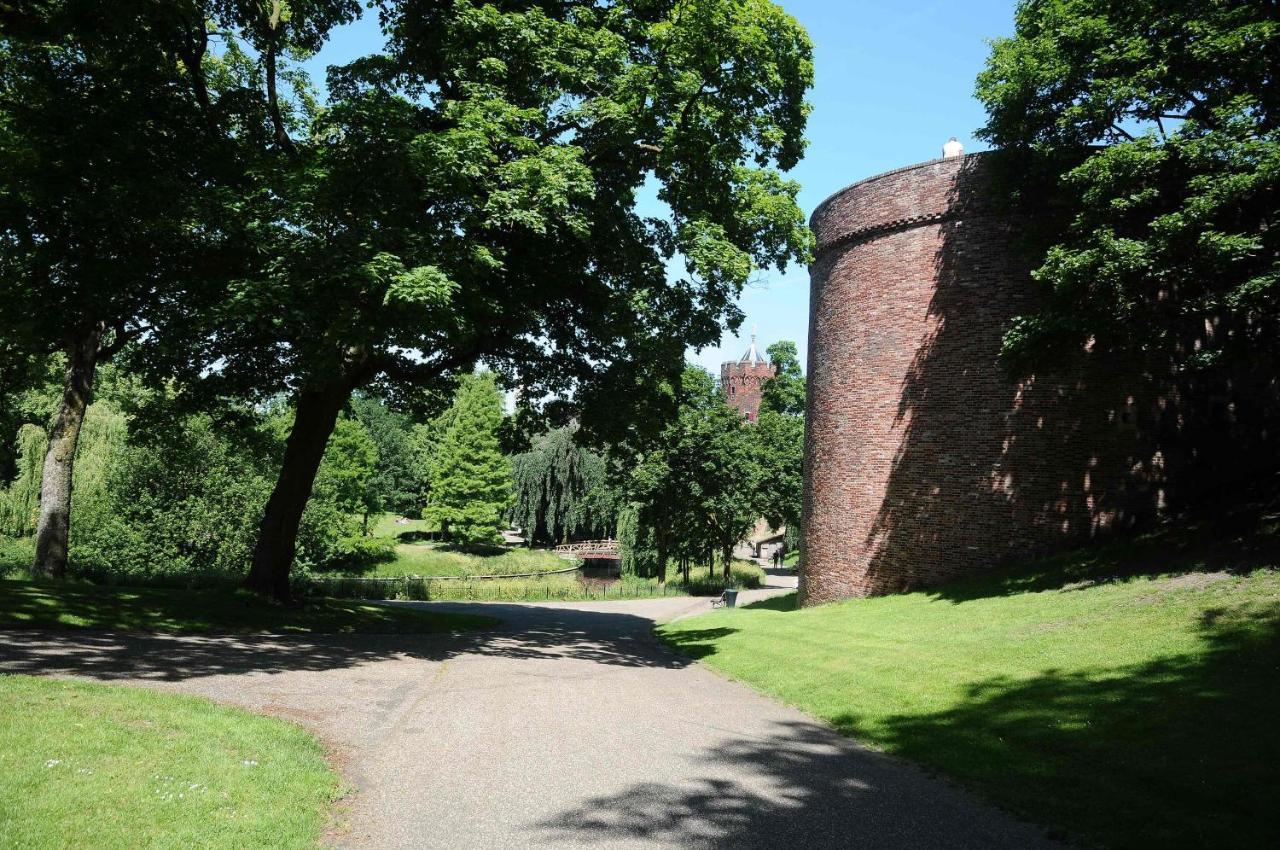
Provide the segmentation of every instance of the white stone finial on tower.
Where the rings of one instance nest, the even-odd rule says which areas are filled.
[[[963,145],[954,137],[952,137],[943,145],[943,156],[948,159],[958,157],[963,155],[964,151]]]
[[[751,336],[751,343],[749,349],[740,362],[751,363],[763,362],[758,352],[756,341],[758,326],[753,324]]]

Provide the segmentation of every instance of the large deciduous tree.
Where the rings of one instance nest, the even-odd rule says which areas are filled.
[[[203,284],[226,274],[228,265],[223,193],[232,161],[227,132],[236,109],[216,108],[211,87],[192,87],[205,58],[206,18],[195,3],[124,0],[107,4],[81,0],[19,0],[0,9],[0,303],[0,356],[10,359],[62,353],[62,400],[52,422],[43,467],[34,571],[56,577],[66,571],[73,469],[78,441],[99,364],[144,332],[155,333],[167,309],[196,310]]]
[[[1070,348],[1122,352],[1136,368],[1175,388],[1177,429],[1195,434],[1195,422],[1222,415],[1196,405],[1218,406],[1239,422],[1264,420],[1266,405],[1275,403],[1274,363],[1280,354],[1280,162],[1280,17],[1274,2],[1219,2],[1215,0],[1026,0],[1017,7],[1015,36],[996,40],[976,90],[990,117],[979,135],[1008,150],[1023,194],[1042,202],[1042,180],[1047,178],[1067,225],[1052,228],[1037,277],[1049,294],[1044,310],[1019,318],[1005,337],[1005,353],[1014,365],[1052,362]],[[1224,439],[1198,440],[1182,436],[1199,450]]]
[[[685,348],[715,342],[723,324],[740,320],[734,299],[755,268],[806,259],[812,241],[795,201],[797,186],[780,176],[802,156],[812,49],[804,30],[777,6],[763,0],[611,0],[604,2],[385,0],[377,4],[388,50],[329,71],[327,105],[284,95],[273,80],[291,72],[288,52],[272,45],[316,46],[347,3],[235,5],[228,26],[266,87],[274,131],[259,175],[264,189],[250,200],[259,263],[215,318],[195,367],[217,366],[204,385],[211,391],[243,395],[289,392],[297,409],[279,480],[266,508],[247,586],[286,599],[298,522],[329,434],[353,390],[374,382],[383,394],[437,392],[483,361],[529,398],[576,400],[584,432],[596,437],[649,424],[639,412],[656,387],[679,370]],[[686,271],[669,282],[666,266],[679,253]]]

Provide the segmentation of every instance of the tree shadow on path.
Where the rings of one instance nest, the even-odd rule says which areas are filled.
[[[658,780],[636,784],[622,793],[594,798],[536,824],[532,844],[553,846],[631,843],[657,846],[759,848],[918,848],[1025,848],[1052,846],[1038,828],[1018,822],[973,800],[961,792],[892,757],[862,749],[819,724],[802,721],[773,723],[769,734],[728,741],[689,756],[698,769],[697,778],[668,784]]]
[[[37,674],[48,673],[103,679],[136,679],[172,682],[217,675],[337,670],[397,658],[442,661],[463,654],[532,660],[575,659],[614,666],[679,668],[692,662],[663,649],[651,636],[653,620],[632,614],[522,605],[448,604],[439,609],[481,614],[502,620],[498,627],[483,631],[450,634],[257,635],[184,635],[78,630],[0,630],[0,672]]]

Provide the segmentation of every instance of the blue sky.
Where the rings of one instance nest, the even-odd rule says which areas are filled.
[[[829,194],[868,175],[940,156],[942,144],[953,134],[971,151],[983,149],[971,135],[985,120],[981,105],[973,98],[974,80],[987,58],[987,39],[1012,33],[1013,0],[781,0],[781,4],[807,28],[815,44],[816,84],[809,97],[815,108],[809,122],[809,149],[805,160],[790,174],[804,187],[799,198],[807,216]],[[738,336],[726,332],[719,347],[689,353],[690,359],[718,373],[720,361],[739,358],[746,350],[752,325],[758,325],[761,348],[779,339],[795,340],[805,363],[808,320],[808,273],[793,267],[784,274],[767,271],[743,293],[740,303],[746,317]],[[311,65],[315,78],[322,81],[324,65],[341,63],[381,48],[381,38],[373,14],[339,31]]]

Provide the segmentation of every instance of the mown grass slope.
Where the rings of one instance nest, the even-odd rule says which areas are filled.
[[[338,776],[327,766],[321,744],[297,726],[200,699],[140,689],[0,674],[0,846],[31,848],[255,847],[304,848],[317,846],[329,809],[340,790]]]
[[[678,622],[659,630],[664,639],[683,652],[827,721],[846,734],[937,769],[1017,813],[1075,839],[1115,846],[1280,846],[1280,733],[1277,722],[1280,699],[1280,538],[1274,525],[1227,541],[1207,530],[1166,532],[924,592],[794,610],[794,597]]]

